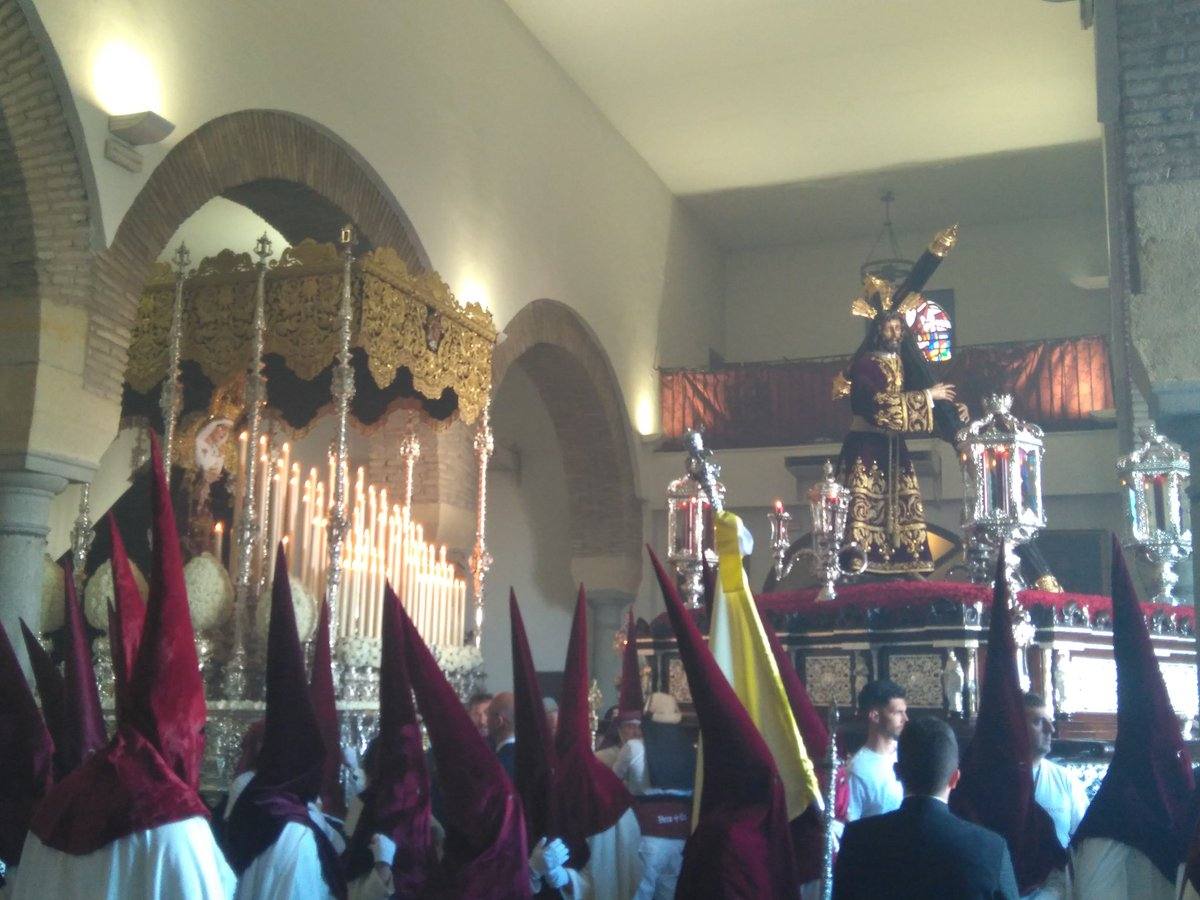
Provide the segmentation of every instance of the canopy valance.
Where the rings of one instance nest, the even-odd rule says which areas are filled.
[[[395,250],[380,247],[353,261],[352,291],[354,304],[353,346],[361,350],[375,387],[386,390],[400,379],[428,400],[437,401],[450,389],[457,399],[457,413],[466,423],[474,422],[490,397],[493,353],[497,332],[490,314],[478,304],[460,305],[437,272],[413,274]],[[269,267],[265,284],[266,353],[277,356],[293,377],[310,383],[328,369],[338,351],[338,309],[343,284],[342,261],[336,246],[307,240],[287,249]],[[256,270],[250,254],[226,250],[202,261],[185,283],[181,359],[194,362],[209,381],[219,386],[245,372],[250,358]],[[158,264],[143,290],[130,347],[125,381],[135,393],[148,394],[167,372],[170,323],[175,277],[169,265]]]

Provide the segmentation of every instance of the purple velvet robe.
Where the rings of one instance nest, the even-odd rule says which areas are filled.
[[[839,459],[839,479],[850,491],[845,541],[856,543],[866,554],[868,572],[882,574],[929,573],[933,570],[918,479],[904,440],[906,434],[924,435],[933,432],[933,404],[928,391],[904,391],[902,365],[898,355],[874,352],[864,354],[851,366],[851,405],[854,417]]]

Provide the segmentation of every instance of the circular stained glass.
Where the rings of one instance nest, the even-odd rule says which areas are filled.
[[[905,314],[906,322],[920,348],[930,362],[944,362],[951,359],[953,325],[948,315],[940,305],[930,300],[922,300],[918,306]]]

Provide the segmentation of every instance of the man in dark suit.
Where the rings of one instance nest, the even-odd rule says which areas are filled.
[[[487,728],[488,736],[503,768],[511,779],[515,777],[515,718],[513,693],[503,691],[492,698],[487,711]]]
[[[833,876],[835,900],[917,900],[922,897],[952,900],[1018,900],[1018,888],[1006,842],[996,833],[958,818],[948,809],[947,797],[959,778],[957,742],[951,729],[941,720],[925,719],[910,722],[900,737],[896,770],[906,797],[897,811],[847,824]]]

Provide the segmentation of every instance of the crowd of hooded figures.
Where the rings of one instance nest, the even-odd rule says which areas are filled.
[[[0,858],[6,866],[2,894],[14,898],[524,898],[790,898],[823,896],[827,830],[836,850],[831,889],[834,898],[1200,897],[1200,852],[1195,841],[1192,770],[1121,552],[1113,548],[1113,630],[1118,679],[1118,731],[1112,764],[1091,803],[1069,771],[1047,759],[1054,728],[1043,699],[1020,692],[1008,599],[998,576],[976,727],[961,757],[955,733],[941,718],[908,719],[904,690],[885,678],[867,685],[858,701],[867,741],[842,767],[820,767],[831,738],[769,622],[734,578],[709,579],[705,612],[685,610],[672,577],[652,558],[689,688],[699,734],[668,693],[643,694],[631,612],[618,702],[596,736],[590,719],[586,595],[579,589],[558,702],[542,696],[516,597],[510,595],[513,690],[461,702],[394,593],[384,596],[377,733],[360,759],[340,743],[329,648],[328,608],[322,611],[310,673],[297,630],[283,550],[277,555],[266,652],[265,717],[246,733],[231,785],[213,810],[198,793],[207,713],[184,584],[180,544],[156,442],[152,442],[153,563],[148,600],[142,601],[117,526],[112,522],[114,601],[108,613],[116,728],[108,735],[72,576],[65,578],[66,662],[61,672],[30,630],[24,632],[37,698],[4,631],[0,631]],[[710,620],[708,644],[696,623]]]

